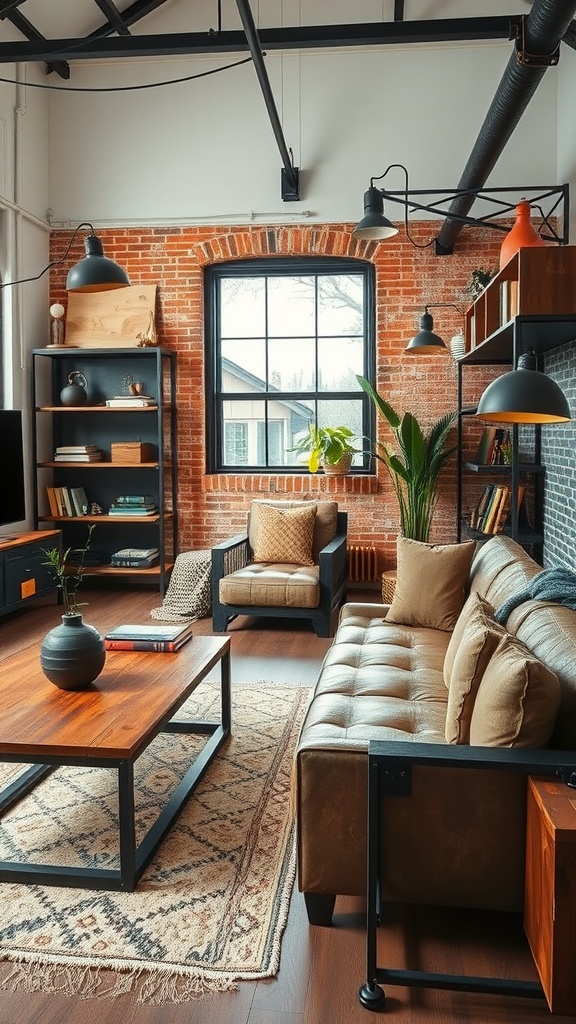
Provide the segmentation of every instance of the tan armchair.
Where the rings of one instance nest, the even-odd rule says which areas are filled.
[[[254,500],[251,505],[246,532],[212,548],[212,597],[213,631],[225,632],[230,621],[238,615],[289,617],[310,620],[317,636],[333,636],[337,612],[344,600],[346,589],[346,545],[347,513],[339,511],[335,501],[276,501]]]

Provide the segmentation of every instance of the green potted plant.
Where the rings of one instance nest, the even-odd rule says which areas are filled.
[[[361,450],[354,447],[352,441],[354,435],[352,430],[345,426],[327,427],[320,427],[314,423],[310,423],[306,435],[293,447],[288,451],[297,451],[306,454],[308,468],[311,473],[316,473],[321,467],[327,474],[344,475],[349,471],[353,455]]]
[[[378,442],[372,455],[385,464],[391,478],[399,505],[401,535],[407,538],[428,543],[431,524],[438,497],[437,491],[439,474],[446,462],[457,449],[457,445],[447,446],[448,438],[456,418],[456,413],[449,413],[436,422],[426,433],[414,415],[407,412],[401,417],[377,392],[369,381],[358,375],[359,384],[391,428],[398,447],[398,453],[387,442]]]
[[[78,549],[78,562],[73,566],[69,564],[71,548],[63,552],[58,548],[44,550],[48,561],[44,563],[53,574],[61,591],[66,609],[61,624],[51,629],[42,642],[40,652],[41,667],[48,679],[61,689],[68,690],[84,689],[96,679],[104,666],[106,656],[103,638],[96,628],[85,623],[79,609],[85,602],[78,602],[78,591],[84,576],[84,565],[86,554],[90,547],[91,537],[95,524],[90,524],[84,548]]]

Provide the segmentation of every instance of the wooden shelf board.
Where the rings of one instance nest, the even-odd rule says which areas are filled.
[[[61,413],[71,413],[75,414],[88,413],[115,413],[119,412],[123,413],[127,412],[132,413],[145,413],[158,411],[158,404],[143,406],[126,406],[110,407],[101,405],[93,406],[85,405],[76,407],[74,406],[40,406],[36,407],[36,412]],[[164,404],[163,411],[168,410],[169,406]]]
[[[73,522],[94,523],[133,523],[136,525],[143,524],[158,523],[162,517],[160,514],[151,516],[124,516],[116,515],[112,516],[104,514],[105,515],[69,516],[54,517],[50,516],[38,516],[40,522],[60,522],[69,523]],[[166,520],[173,519],[174,513],[170,511],[164,513],[163,518]]]
[[[131,463],[113,462],[100,460],[93,462],[74,461],[68,462],[59,461],[47,462],[41,462],[37,464],[37,468],[70,469],[105,469],[148,468],[159,469],[159,462],[137,462]],[[163,468],[169,468],[170,464],[165,463]]]

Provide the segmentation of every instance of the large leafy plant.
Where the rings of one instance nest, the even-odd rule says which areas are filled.
[[[458,445],[448,446],[448,438],[456,418],[456,413],[450,413],[438,420],[426,434],[415,416],[408,412],[401,416],[381,397],[368,380],[358,375],[359,384],[391,428],[399,451],[394,451],[390,443],[378,442],[372,454],[385,464],[391,478],[399,505],[401,533],[404,537],[428,543],[431,525],[438,498],[438,480],[441,469],[456,450]]]

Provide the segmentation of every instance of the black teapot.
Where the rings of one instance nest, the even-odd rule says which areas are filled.
[[[71,371],[68,376],[68,384],[64,387],[60,393],[61,402],[66,406],[80,406],[86,404],[87,400],[87,381],[85,376],[79,371]]]

